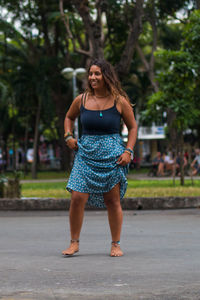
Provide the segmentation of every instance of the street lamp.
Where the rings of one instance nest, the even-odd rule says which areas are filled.
[[[77,95],[78,94],[77,89],[77,83],[76,79],[77,77],[80,81],[81,80],[85,77],[86,71],[86,69],[82,68],[80,68],[74,69],[70,67],[65,67],[61,72],[61,74],[66,78],[64,79],[71,80],[72,78],[73,97],[73,100]],[[76,138],[78,138],[78,119],[76,119],[74,125],[74,133]]]

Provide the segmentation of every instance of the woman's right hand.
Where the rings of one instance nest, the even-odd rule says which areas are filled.
[[[77,139],[73,138],[70,138],[69,141],[68,139],[66,143],[67,145],[71,150],[76,150],[74,151],[78,150],[78,148]]]

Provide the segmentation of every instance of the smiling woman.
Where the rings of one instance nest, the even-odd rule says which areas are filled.
[[[84,208],[87,201],[90,206],[101,207],[107,207],[108,212],[108,216],[112,239],[111,256],[121,256],[123,253],[120,248],[120,236],[123,216],[120,202],[125,194],[127,186],[126,176],[136,140],[137,132],[137,127],[131,105],[127,95],[122,89],[112,66],[104,60],[94,60],[90,65],[88,71],[88,88],[84,93],[75,98],[66,116],[65,123],[65,140],[68,147],[75,151],[75,158],[73,168],[67,184],[67,190],[72,193],[70,210],[71,246],[62,253],[65,255],[71,255],[79,250],[79,238],[83,220]],[[73,128],[74,122],[79,115],[82,126],[82,137],[77,141],[73,136]],[[128,140],[126,148],[120,136],[120,122],[122,118],[128,129]]]

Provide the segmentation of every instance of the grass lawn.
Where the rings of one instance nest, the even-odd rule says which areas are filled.
[[[195,180],[193,187],[191,184],[191,180],[185,180],[185,186],[181,187],[178,179],[175,184],[177,185],[173,186],[172,180],[134,180],[128,179],[128,188],[125,197],[154,197],[165,196],[200,196],[200,180]],[[65,187],[67,182],[63,181],[64,182],[51,183],[53,182],[44,183],[40,182],[36,183],[22,183],[22,197],[45,197],[66,198],[70,198],[70,193],[66,191]],[[67,177],[63,176],[62,178]]]
[[[62,171],[39,171],[41,172],[37,172],[37,179],[61,179],[66,178],[70,175],[66,172]],[[22,180],[31,180],[32,178],[30,171],[29,173],[25,175],[22,171],[19,171],[21,181]],[[6,171],[5,176],[8,177],[12,178],[14,175],[14,173],[12,172],[7,172]]]
[[[185,184],[184,186],[180,186],[180,182],[178,179],[175,183],[175,187],[173,184],[172,180],[139,180],[128,180],[128,188],[126,193],[126,197],[146,197],[179,196],[200,196],[200,180],[196,180],[193,187],[191,184],[191,180],[185,180]]]
[[[37,179],[61,179],[66,178],[70,175],[69,174],[68,172],[58,170],[58,171],[48,171],[43,170],[45,171],[38,171],[37,174]],[[21,181],[22,180],[31,180],[32,178],[30,170],[26,175],[23,171],[19,171]],[[134,170],[136,169],[129,170],[129,174],[145,174],[149,171],[148,170],[147,168],[142,168],[139,170]],[[14,176],[14,175],[13,171],[10,171],[3,174],[5,177],[13,178]]]

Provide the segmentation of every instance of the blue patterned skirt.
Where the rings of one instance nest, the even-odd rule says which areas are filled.
[[[71,192],[76,191],[84,193],[89,193],[88,205],[101,208],[105,208],[103,194],[110,191],[116,184],[120,183],[120,199],[122,199],[126,191],[127,185],[127,181],[126,177],[128,170],[128,166],[120,166],[116,163],[118,158],[124,151],[125,147],[120,135],[118,134],[111,134],[107,135],[83,135],[78,141],[78,151],[76,152],[73,166],[67,185],[67,190]]]

